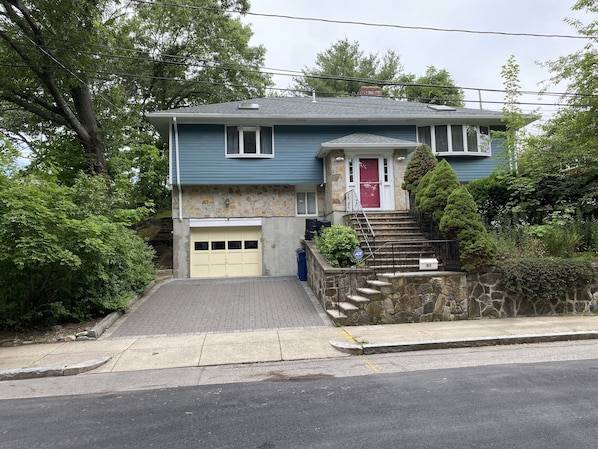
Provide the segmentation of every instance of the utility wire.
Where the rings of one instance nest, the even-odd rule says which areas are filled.
[[[456,33],[462,33],[484,35],[493,35],[523,37],[546,38],[575,39],[594,39],[590,37],[578,35],[554,34],[515,32],[491,31],[465,29],[457,28],[448,28],[417,26],[412,26],[382,23],[355,21],[298,16],[278,14],[271,14],[247,11],[241,14],[252,16],[302,21],[306,21],[327,23],[376,27],[403,29],[421,31],[447,32]],[[198,10],[217,10],[214,8],[160,1],[140,0],[131,0],[132,2],[159,6],[167,6]],[[231,13],[239,13],[239,11],[229,10],[224,11]]]
[[[321,79],[352,82],[360,82],[367,84],[385,86],[416,87],[465,90],[469,91],[505,94],[506,89],[487,88],[463,86],[451,86],[405,82],[394,80],[384,80],[323,74],[311,74],[289,69],[262,67],[249,68],[244,66],[229,65],[199,58],[190,58],[186,56],[167,54],[161,54],[159,59],[100,52],[93,52],[77,50],[79,54],[98,57],[154,63],[177,66],[229,70],[234,70],[247,73],[256,72],[268,75],[288,76],[292,77]],[[518,90],[519,94],[525,95],[571,97],[584,97],[588,98],[597,97],[598,94],[584,94],[565,92]],[[98,44],[91,44],[91,46],[117,51],[131,52],[147,56],[147,51],[136,49],[109,46]],[[163,80],[182,81],[182,79],[162,77]],[[54,50],[69,50],[67,47],[55,47]]]

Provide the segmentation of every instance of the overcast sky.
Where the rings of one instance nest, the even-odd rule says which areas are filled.
[[[537,91],[550,76],[547,70],[539,66],[535,61],[546,61],[570,54],[582,48],[587,41],[578,39],[523,37],[428,31],[292,20],[248,15],[243,21],[250,25],[254,33],[251,43],[266,47],[266,67],[296,71],[315,65],[316,54],[325,50],[338,40],[346,37],[351,41],[358,41],[363,52],[382,55],[390,48],[400,55],[405,72],[423,75],[429,65],[449,71],[457,86],[490,89],[503,89],[503,81],[500,72],[510,55],[514,55],[520,66],[520,82],[522,90]],[[296,0],[251,0],[250,12],[409,26],[524,33],[577,35],[575,28],[564,22],[565,17],[584,17],[570,10],[575,0]],[[554,103],[556,99],[546,96],[541,99],[534,95],[522,97],[520,101]],[[502,101],[505,95],[482,92],[482,101]],[[292,79],[287,76],[276,76],[277,87],[288,87]],[[466,100],[478,100],[478,92],[465,90]],[[554,111],[555,107],[543,106],[540,112],[545,116]],[[488,109],[500,109],[503,105],[487,103],[483,106]],[[564,86],[552,86],[549,91],[562,91]],[[523,106],[525,113],[534,110],[534,106]],[[468,107],[479,107],[478,103],[466,103]]]

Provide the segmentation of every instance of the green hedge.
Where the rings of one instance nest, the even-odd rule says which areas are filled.
[[[579,261],[564,259],[531,258],[527,259],[518,259],[504,260],[497,263],[497,269],[502,273],[502,287],[510,293],[519,295],[534,302],[538,300],[549,302],[555,302],[563,299],[567,293],[587,286],[596,279],[596,274],[589,261]]]

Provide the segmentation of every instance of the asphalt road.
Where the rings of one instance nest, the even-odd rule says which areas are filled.
[[[259,449],[292,448],[477,448],[596,448],[596,428],[598,424],[598,359],[577,361],[498,365],[419,371],[339,378],[326,375],[294,376],[273,375],[259,382],[184,387],[98,395],[66,396],[0,401],[0,449],[71,448],[254,448]]]

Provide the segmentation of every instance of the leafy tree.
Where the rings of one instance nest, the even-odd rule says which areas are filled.
[[[493,131],[493,137],[501,138],[505,151],[505,167],[514,172],[518,172],[518,160],[520,153],[519,143],[524,139],[525,134],[522,128],[527,124],[526,119],[519,106],[520,88],[519,78],[520,68],[512,54],[506,64],[501,67],[501,76],[503,77],[505,90],[505,103],[503,107],[503,114],[506,127],[505,131]]]
[[[496,243],[490,237],[477,212],[475,201],[465,186],[460,186],[452,191],[447,200],[447,204],[439,224],[440,229],[448,239],[455,239],[459,242],[460,258],[464,268],[469,271],[489,266],[495,263],[497,251]]]
[[[424,75],[417,77],[413,74],[407,75],[403,78],[403,82],[410,83],[403,86],[403,96],[406,100],[417,102],[462,107],[464,106],[464,93],[462,89],[456,87],[453,79],[448,71],[444,69],[437,69],[433,66],[429,66]]]
[[[416,200],[419,208],[424,212],[430,214],[435,223],[439,224],[445,209],[449,195],[460,186],[459,181],[455,172],[446,160],[442,160],[435,169],[429,172],[429,178],[424,188],[416,190]],[[427,174],[424,179],[428,176]]]
[[[392,83],[400,81],[403,68],[398,55],[390,49],[380,58],[375,54],[364,55],[357,41],[351,42],[346,38],[333,43],[326,51],[317,54],[314,68],[303,68],[303,76],[294,79],[293,89],[305,93],[310,93],[314,91],[321,96],[328,97],[344,95],[357,95],[360,88],[365,85],[374,85],[388,82]]]
[[[4,80],[0,86],[0,131],[20,148],[26,145],[34,161],[30,170],[51,173],[63,182],[73,182],[80,171],[107,174],[114,179],[124,173],[139,171],[142,167],[131,165],[142,159],[148,161],[156,146],[161,153],[154,171],[162,170],[166,158],[163,144],[158,142],[156,133],[143,118],[146,111],[195,104],[246,98],[262,94],[270,79],[257,70],[263,63],[265,48],[249,46],[251,31],[231,14],[247,12],[249,6],[247,0],[193,0],[166,2],[122,2],[118,0],[66,0],[58,2],[49,0],[0,0],[0,77]],[[149,151],[145,158],[121,157],[121,153],[135,147]]]
[[[13,180],[0,177],[0,308],[0,328],[17,328],[39,324],[50,324],[69,319],[83,320],[112,311],[125,309],[134,295],[142,291],[153,277],[152,252],[141,238],[137,237],[127,226],[140,219],[142,211],[123,210],[118,208],[119,197],[105,195],[105,183],[98,177],[80,177],[73,187],[63,187],[48,179],[32,178]]]
[[[373,85],[382,85],[382,95],[405,100],[459,106],[463,106],[463,91],[455,86],[450,74],[444,69],[439,70],[432,66],[428,67],[425,75],[418,77],[413,74],[404,74],[399,55],[389,49],[381,58],[376,54],[364,54],[357,41],[350,42],[346,37],[334,43],[325,51],[317,54],[314,68],[303,68],[303,76],[294,78],[293,89],[304,95],[314,91],[319,95],[325,97],[357,95],[362,86]]]
[[[409,191],[413,191],[416,189],[424,175],[435,168],[436,168],[438,162],[430,147],[424,144],[417,146],[411,158],[406,167],[402,188]]]

